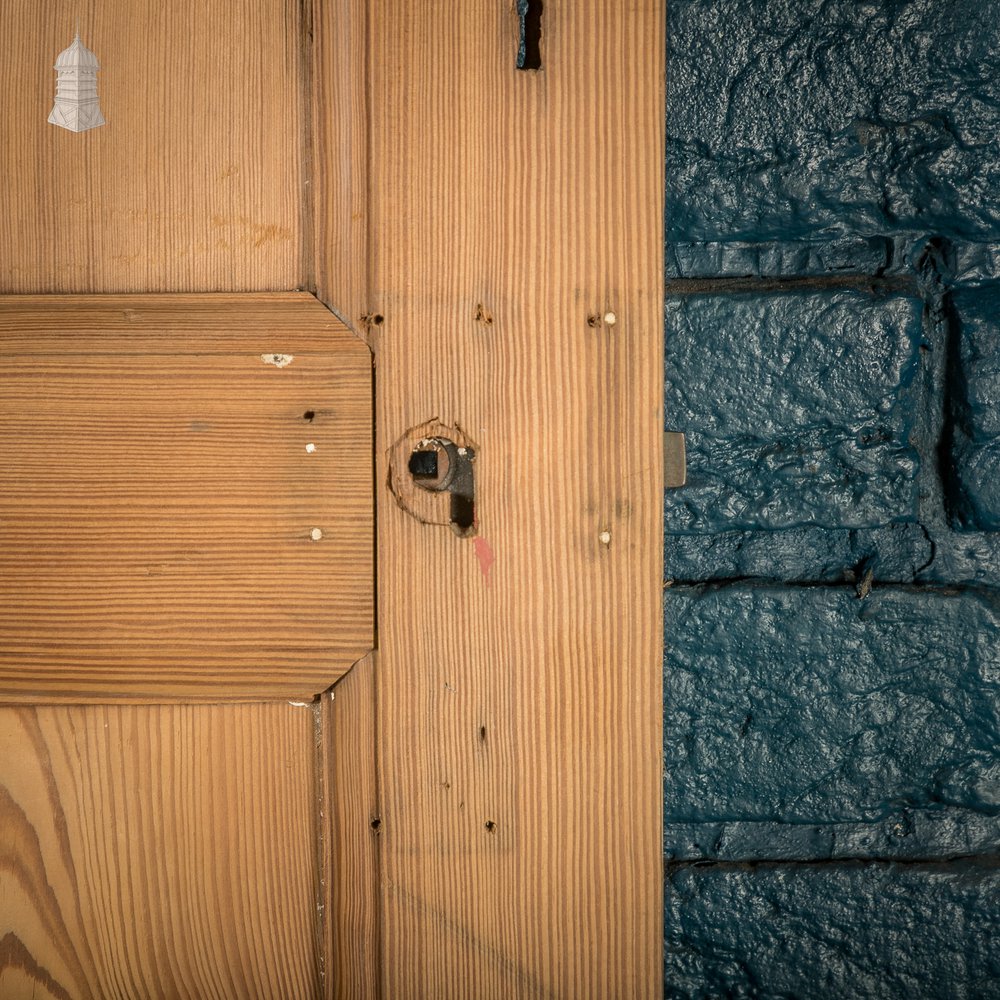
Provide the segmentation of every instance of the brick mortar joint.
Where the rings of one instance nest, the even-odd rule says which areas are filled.
[[[876,276],[861,273],[831,275],[808,275],[784,277],[751,276],[733,277],[665,278],[665,297],[706,294],[762,293],[838,290],[850,290],[875,294],[904,294],[920,298],[920,289],[917,277],[908,275]]]

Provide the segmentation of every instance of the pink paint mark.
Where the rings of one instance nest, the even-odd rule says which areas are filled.
[[[476,557],[479,561],[480,567],[487,584],[490,585],[490,579],[489,575],[490,569],[495,561],[495,556],[489,543],[484,539],[480,537],[473,538],[473,545]]]

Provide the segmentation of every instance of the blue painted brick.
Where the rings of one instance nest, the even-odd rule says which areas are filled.
[[[805,865],[680,867],[671,871],[667,890],[665,1000],[715,1000],[719,998],[778,1000],[986,1000],[1000,995],[1000,952],[996,944],[1000,930],[1000,871],[994,863],[964,863],[952,865]]]
[[[915,415],[913,381],[917,370],[921,334],[919,301],[901,296],[883,297],[850,291],[675,296],[667,302],[666,413],[670,428],[687,432],[689,483],[684,489],[667,494],[667,523],[672,532],[703,534],[746,528],[786,528],[809,525],[846,528],[868,527],[915,519],[917,455],[909,440]]]
[[[902,809],[964,808],[991,816],[1000,812],[1000,609],[979,593],[878,587],[862,600],[852,587],[759,587],[741,584],[709,588],[671,588],[665,607],[666,809],[668,822],[778,821],[792,823],[877,822]]]
[[[690,486],[667,495],[665,578],[718,584],[670,586],[665,601],[665,855],[679,863],[668,868],[666,992],[667,998],[972,998],[1000,996],[998,869],[995,863],[947,860],[1000,854],[1000,366],[1000,7],[994,0],[675,0],[668,4],[667,277],[675,279],[742,279],[740,295],[675,295],[667,303],[667,425],[688,433]],[[927,305],[912,299],[835,291],[848,275],[874,276],[883,289],[919,289]],[[824,292],[774,292],[781,279],[804,276]],[[713,288],[679,283],[676,292]]]
[[[834,530],[812,527],[773,531],[762,530],[721,532],[710,536],[674,534],[670,516],[665,517],[666,540],[664,567],[664,580],[686,582],[756,578],[775,582],[860,584],[870,571],[879,582],[909,584],[919,577],[939,582],[935,567],[944,565],[943,556],[953,554],[940,534],[933,541],[923,526],[912,522],[865,530]],[[963,546],[963,564],[948,560],[948,583],[963,578],[955,574],[982,566],[982,576],[995,579],[995,553],[1000,547],[1000,538],[994,548]]]
[[[953,459],[959,484],[959,493],[956,514],[961,527],[994,531],[1000,529],[1000,287],[993,285],[983,289],[957,292],[953,301],[958,320],[960,371],[953,374],[952,385],[955,425]]]
[[[674,0],[668,5],[667,230],[670,242],[785,241],[837,236],[880,237],[896,233],[934,233],[956,239],[996,240],[1000,230],[1000,6],[992,0],[891,0]]]

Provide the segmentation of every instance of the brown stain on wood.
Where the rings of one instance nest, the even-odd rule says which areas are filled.
[[[332,314],[308,294],[252,296],[12,297],[0,298],[0,428],[6,453],[0,476],[0,698],[309,698],[328,687],[374,644],[370,353]]]

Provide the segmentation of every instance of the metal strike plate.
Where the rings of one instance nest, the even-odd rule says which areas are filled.
[[[664,432],[664,486],[668,489],[674,489],[682,487],[686,484],[686,460],[685,437],[684,433],[678,432]]]

